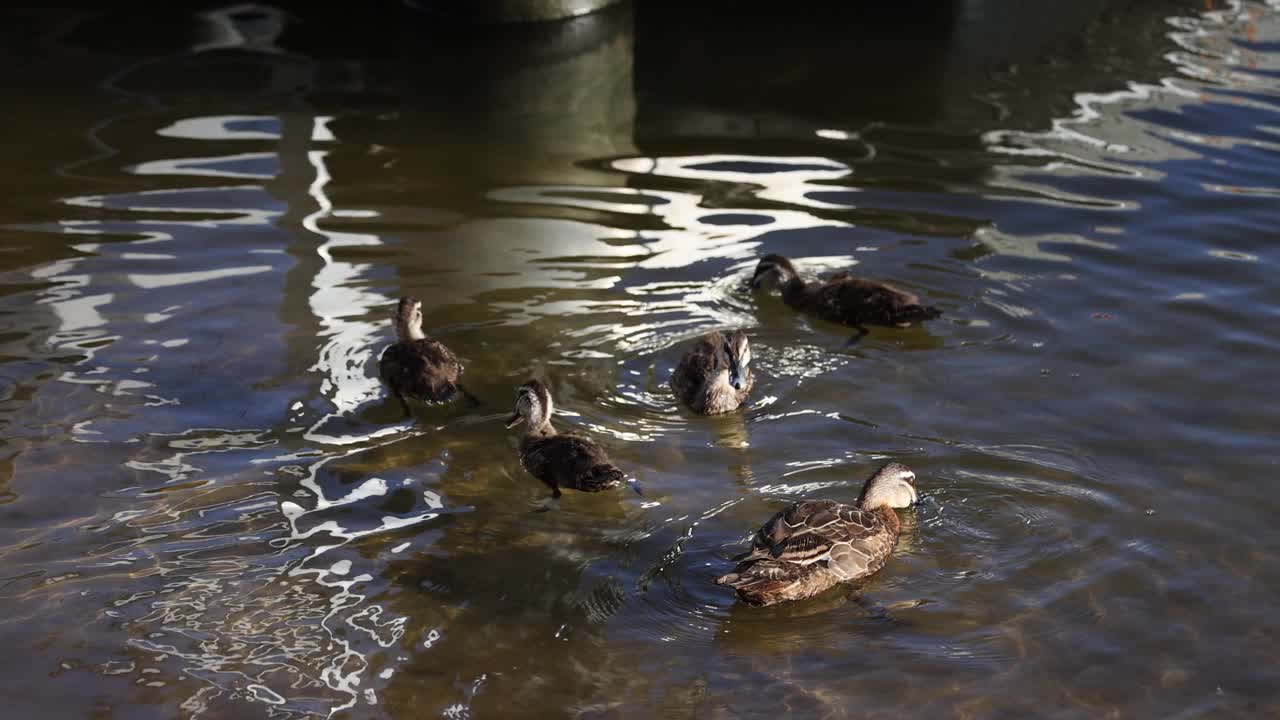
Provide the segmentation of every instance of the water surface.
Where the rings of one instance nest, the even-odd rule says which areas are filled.
[[[862,8],[831,17],[722,16],[646,2],[558,26],[466,32],[396,7],[334,15],[304,7],[4,11],[0,283],[0,692],[14,717],[1021,717],[1253,717],[1280,713],[1276,470],[1280,191],[1280,9],[1270,3],[1126,3],[957,2],[933,13]],[[921,492],[894,557],[866,589],[763,610],[744,607],[712,583],[762,520],[797,497],[855,498],[868,473],[891,458],[915,468]],[[946,311],[927,327],[876,330],[852,348],[847,330],[804,319],[743,287],[758,256],[784,252],[812,275],[850,269],[908,286]],[[518,467],[515,434],[498,422],[531,375],[552,387],[559,426],[591,432],[646,493],[566,494],[557,512],[535,512],[548,493]],[[466,360],[466,385],[481,403],[422,409],[407,421],[378,385],[375,368],[399,294],[423,298],[427,328]],[[757,388],[743,412],[709,420],[679,409],[665,384],[684,341],[711,328],[747,328]]]

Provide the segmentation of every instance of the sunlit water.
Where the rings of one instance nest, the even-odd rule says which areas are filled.
[[[627,6],[588,21],[580,37],[514,33],[477,48],[427,33],[414,15],[302,17],[270,7],[148,16],[6,11],[0,363],[0,691],[11,717],[992,717],[1250,717],[1280,713],[1280,662],[1276,351],[1280,350],[1280,11],[1261,3],[1065,3],[1039,25],[1017,3],[956,3],[942,32],[899,17],[866,18],[838,53],[823,48],[832,30],[749,18],[741,30]],[[921,492],[894,557],[859,598],[836,592],[779,608],[748,609],[712,583],[768,514],[799,496],[853,500],[869,471],[891,457],[915,468]],[[848,331],[804,319],[744,288],[756,258],[782,251],[813,275],[851,268],[912,288],[946,311],[926,328],[879,329],[850,349]],[[557,424],[594,434],[645,491],[565,495],[557,512],[537,512],[548,492],[519,468],[514,437],[499,421],[525,378],[545,378],[557,398]],[[481,404],[423,409],[406,421],[375,380],[395,296],[422,297],[428,330],[465,358],[467,386]],[[665,383],[683,342],[706,329],[745,326],[753,344],[756,391],[744,412],[708,420],[679,409]]]

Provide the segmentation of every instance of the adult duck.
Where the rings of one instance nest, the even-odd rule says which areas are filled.
[[[810,597],[839,584],[857,581],[872,575],[884,565],[896,544],[901,525],[894,509],[907,507],[916,502],[915,474],[904,465],[894,462],[881,467],[867,482],[857,502],[851,505],[829,500],[813,500],[798,502],[776,514],[758,530],[753,539],[751,550],[737,558],[734,571],[718,578],[716,583],[734,588],[740,598],[748,604],[762,606]]]
[[[727,333],[715,332],[707,333],[693,342],[682,357],[671,377],[670,384],[678,399],[696,413],[707,415],[726,413],[738,408],[748,396],[754,382],[748,365],[752,357],[746,334],[739,330]]]

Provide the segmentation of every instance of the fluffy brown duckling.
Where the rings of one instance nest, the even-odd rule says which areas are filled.
[[[611,463],[604,450],[589,438],[572,434],[559,435],[550,422],[553,410],[553,403],[550,393],[544,384],[535,379],[525,383],[518,388],[515,408],[505,424],[509,429],[522,422],[526,423],[525,433],[520,442],[520,460],[523,467],[533,476],[551,487],[553,499],[561,497],[561,487],[588,492],[595,492],[617,487],[627,479],[623,472]]]
[[[749,366],[751,354],[746,334],[739,330],[728,333],[710,332],[697,339],[684,354],[671,376],[670,384],[678,399],[696,413],[708,415],[730,412],[742,405],[752,388],[753,380]]]
[[[395,315],[395,325],[398,341],[384,350],[379,362],[379,372],[382,380],[399,400],[406,414],[411,414],[407,398],[430,403],[450,402],[458,393],[458,379],[463,369],[455,355],[443,344],[426,336],[423,331],[421,301],[412,297],[401,297]]]
[[[774,515],[755,535],[751,550],[738,558],[734,571],[717,579],[717,584],[733,587],[741,599],[749,604],[761,606],[810,597],[841,583],[856,581],[874,574],[883,566],[895,547],[901,525],[894,509],[908,507],[918,500],[914,473],[904,465],[892,462],[879,469],[866,483],[856,504],[850,505],[828,500],[800,501]]]
[[[805,283],[789,259],[778,254],[768,254],[757,265],[751,283],[752,289],[780,290],[784,303],[796,310],[832,322],[852,327],[860,331],[850,342],[855,342],[867,333],[866,324],[901,327],[939,317],[943,312],[933,306],[921,304],[918,296],[885,283],[856,276],[845,271],[824,281]]]

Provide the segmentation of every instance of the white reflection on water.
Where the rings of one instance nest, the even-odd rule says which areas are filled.
[[[658,229],[623,232],[605,225],[546,218],[519,221],[526,236],[530,227],[545,228],[561,258],[535,262],[531,266],[613,270],[630,274],[624,287],[631,300],[609,299],[555,298],[540,302],[496,302],[491,305],[503,311],[504,324],[525,324],[541,317],[600,315],[603,321],[566,332],[581,339],[556,362],[569,362],[586,356],[597,358],[657,350],[711,327],[752,326],[757,320],[742,290],[764,234],[825,227],[844,228],[849,224],[816,216],[804,210],[725,206],[707,207],[705,194],[654,188],[558,185],[504,187],[488,193],[490,200],[655,218],[664,226]],[[637,157],[614,160],[613,168],[629,173],[750,186],[751,197],[807,207],[843,207],[813,201],[807,194],[825,188],[816,181],[840,179],[850,174],[849,166],[827,158],[738,155],[703,155],[684,157]],[[709,282],[701,275],[695,279],[644,281],[632,271],[683,270],[703,261],[731,261],[727,274]],[[609,288],[620,282],[620,276],[575,279],[573,288]],[[580,248],[567,243],[568,233],[550,231],[559,225],[585,236]],[[560,284],[523,276],[513,280],[523,285]],[[604,314],[625,317],[625,322],[605,320]],[[844,257],[842,268],[857,262]]]
[[[1067,246],[1078,246],[1112,250],[1117,247],[1113,244],[1077,235],[1061,233],[1031,237],[1011,235],[990,227],[977,229],[974,234],[974,240],[998,254],[1047,261],[1068,263],[1073,261],[1072,256],[1048,251],[1043,246],[1047,244]]]
[[[228,225],[267,225],[280,215],[280,211],[272,208],[228,204],[232,199],[241,197],[262,198],[262,188],[256,184],[210,188],[193,188],[154,190],[108,196],[82,196],[67,198],[62,201],[69,205],[100,209],[121,209],[133,212],[199,214],[203,219],[182,221],[140,219],[132,222],[138,225],[184,225],[209,228]],[[216,220],[209,216],[218,216]]]
[[[354,539],[426,522],[452,511],[434,490],[414,488],[417,479],[369,478],[351,487],[317,479],[324,464],[367,446],[375,433],[351,439],[357,447],[318,460],[314,447],[279,449],[287,434],[260,428],[307,411],[284,400],[297,389],[246,391],[252,384],[279,372],[283,354],[277,318],[285,272],[296,262],[286,249],[300,237],[277,228],[285,207],[256,183],[208,187],[170,187],[62,199],[65,205],[112,210],[116,219],[67,220],[49,228],[61,234],[95,239],[72,246],[81,254],[32,269],[55,325],[49,344],[81,357],[59,377],[99,398],[69,422],[75,440],[132,444],[136,449],[122,474],[137,481],[114,491],[132,507],[107,519],[97,531],[109,538],[78,565],[80,572],[129,574],[128,591],[108,600],[104,615],[130,635],[125,657],[140,649],[148,659],[103,665],[102,672],[147,672],[138,681],[158,688],[167,682],[145,665],[159,665],[204,683],[181,704],[190,715],[238,715],[246,703],[262,703],[288,715],[327,716],[360,702],[377,703],[377,681],[369,670],[369,653],[398,643],[407,620],[366,601],[375,573],[361,571],[370,561],[348,546]],[[317,208],[302,221],[322,262],[311,281],[310,307],[324,340],[315,364],[335,417],[377,393],[376,381],[364,375],[382,324],[358,319],[387,301],[360,288],[370,266],[334,260],[334,248],[380,243],[376,236],[326,231],[319,224],[335,212],[324,191],[329,180],[325,151],[311,150],[305,156],[315,175],[308,192]],[[237,152],[222,155],[151,160],[127,169],[154,182],[191,176],[239,182],[271,179],[284,163],[278,152]],[[227,141],[282,140],[284,126],[278,117],[222,116],[181,120],[159,131],[168,138]],[[246,428],[191,428],[192,417],[243,403]],[[379,512],[374,506],[406,488],[417,490],[411,512]],[[315,117],[307,137],[312,143],[335,141],[327,117]],[[175,397],[139,396],[154,385]],[[322,433],[310,433],[305,440],[325,442]],[[303,457],[310,467],[287,464]]]
[[[302,226],[324,239],[316,251],[324,263],[312,280],[313,292],[309,299],[309,305],[320,326],[320,334],[325,340],[311,369],[325,375],[321,390],[333,403],[335,409],[315,423],[307,434],[308,439],[324,442],[342,442],[351,438],[329,435],[319,430],[329,419],[344,416],[381,393],[378,379],[367,374],[366,368],[374,355],[374,348],[382,337],[381,328],[389,323],[390,302],[387,298],[366,290],[361,283],[371,266],[366,263],[352,263],[334,259],[332,251],[337,248],[381,245],[382,241],[375,235],[322,229],[320,222],[333,214],[333,204],[324,191],[331,179],[325,160],[328,151],[309,151],[307,157],[315,172],[315,179],[308,189],[318,208],[303,219]],[[376,308],[387,308],[388,320],[379,324],[362,319]]]
[[[616,160],[611,164],[616,170],[636,174],[742,184],[759,186],[756,196],[763,199],[810,208],[841,208],[808,197],[808,193],[830,188],[815,181],[836,180],[848,176],[852,171],[849,166],[829,158],[817,157],[775,157],[751,155],[718,155],[625,158]]]
[[[212,157],[168,159],[143,162],[133,167],[132,171],[139,175],[190,175],[206,177],[217,177],[259,179],[269,179],[277,174],[276,154],[272,152],[265,153],[244,153],[226,156]]]
[[[281,125],[278,117],[272,116],[248,115],[222,115],[220,116],[205,116],[181,119],[157,131],[158,135],[167,137],[202,140],[279,140],[281,136]]]
[[[154,289],[188,285],[206,282],[213,280],[257,274],[274,270],[271,266],[259,265],[251,266],[224,268],[216,270],[185,272],[166,274],[145,274],[131,273],[126,276],[130,282],[144,289]]]

